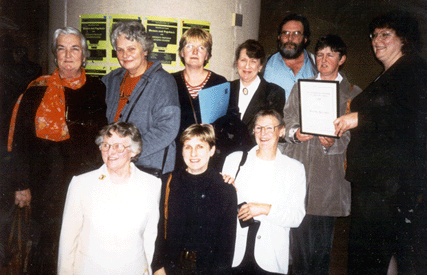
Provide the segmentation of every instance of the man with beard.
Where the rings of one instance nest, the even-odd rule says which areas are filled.
[[[289,97],[292,87],[298,79],[306,79],[312,77],[318,73],[314,61],[314,56],[305,50],[309,43],[310,32],[308,20],[303,16],[295,14],[290,14],[283,19],[278,28],[278,36],[277,40],[278,46],[278,52],[272,56],[267,63],[266,66],[264,77],[268,82],[274,83],[282,87],[285,91],[286,95],[286,99]]]

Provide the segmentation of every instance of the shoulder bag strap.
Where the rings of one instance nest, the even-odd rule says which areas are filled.
[[[130,116],[137,103],[142,95],[146,87],[149,82],[149,78],[146,76],[142,75],[141,77],[146,79],[144,80],[146,80],[141,92],[140,93],[134,101],[132,105],[124,122],[128,122]],[[165,148],[164,154],[161,171],[162,174],[163,172],[167,156],[169,145]],[[193,109],[194,111],[194,108]]]
[[[164,226],[164,230],[165,232],[164,239],[166,239],[167,233],[167,229],[168,211],[169,194],[170,192],[170,183],[172,179],[172,174],[171,172],[168,178],[165,193],[164,211],[164,221],[165,219]]]
[[[198,124],[197,118],[194,107],[192,102],[192,98],[189,92],[187,92],[187,94],[189,98],[190,103],[192,108],[193,114],[195,121],[196,124]]]
[[[235,176],[235,178],[236,180],[238,173],[239,175],[240,169],[245,163],[247,158],[248,152],[249,151],[243,151],[242,158],[239,164],[239,166]]]
[[[149,78],[143,75],[142,74],[141,78],[145,78],[145,80],[146,80],[141,92],[140,93],[134,101],[132,105],[124,122],[128,122],[130,116],[137,103],[142,95],[149,81]]]

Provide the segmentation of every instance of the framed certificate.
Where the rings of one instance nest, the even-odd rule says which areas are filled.
[[[339,98],[338,93],[339,81],[306,80],[299,79],[298,82],[299,87],[300,113],[300,117],[301,133],[306,134],[338,138],[335,134],[335,129],[333,121],[339,117]]]

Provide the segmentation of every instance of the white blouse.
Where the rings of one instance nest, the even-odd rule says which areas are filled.
[[[105,165],[97,170],[73,178],[70,184],[64,210],[59,249],[58,274],[144,274],[151,274],[150,265],[154,251],[154,245],[157,234],[157,225],[159,217],[159,205],[161,185],[161,180],[139,170],[131,163],[131,175],[127,183],[121,184],[114,184],[111,180]]]
[[[298,227],[305,215],[305,208],[304,203],[306,191],[306,183],[305,170],[303,164],[282,154],[277,150],[275,161],[266,161],[259,159],[256,155],[257,146],[248,152],[247,160],[241,168],[235,182],[238,198],[238,203],[245,202],[249,203],[254,202],[271,204],[270,214],[254,217],[261,222],[255,245],[255,258],[258,265],[266,271],[286,274],[288,270],[289,256],[289,227]],[[233,262],[233,267],[237,266],[242,262],[246,247],[246,241],[249,227],[241,228],[239,222],[237,226],[235,252]],[[235,175],[242,157],[242,152],[235,152],[227,157],[222,172],[224,174]]]

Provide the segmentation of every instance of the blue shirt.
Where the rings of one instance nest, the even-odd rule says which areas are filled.
[[[286,99],[288,99],[293,86],[299,79],[307,79],[312,77],[316,75],[316,70],[313,66],[309,58],[308,52],[304,50],[304,63],[302,67],[299,72],[295,76],[291,69],[287,66],[279,52],[271,56],[271,57],[266,66],[264,77],[266,81],[277,84],[285,90],[286,95]]]

